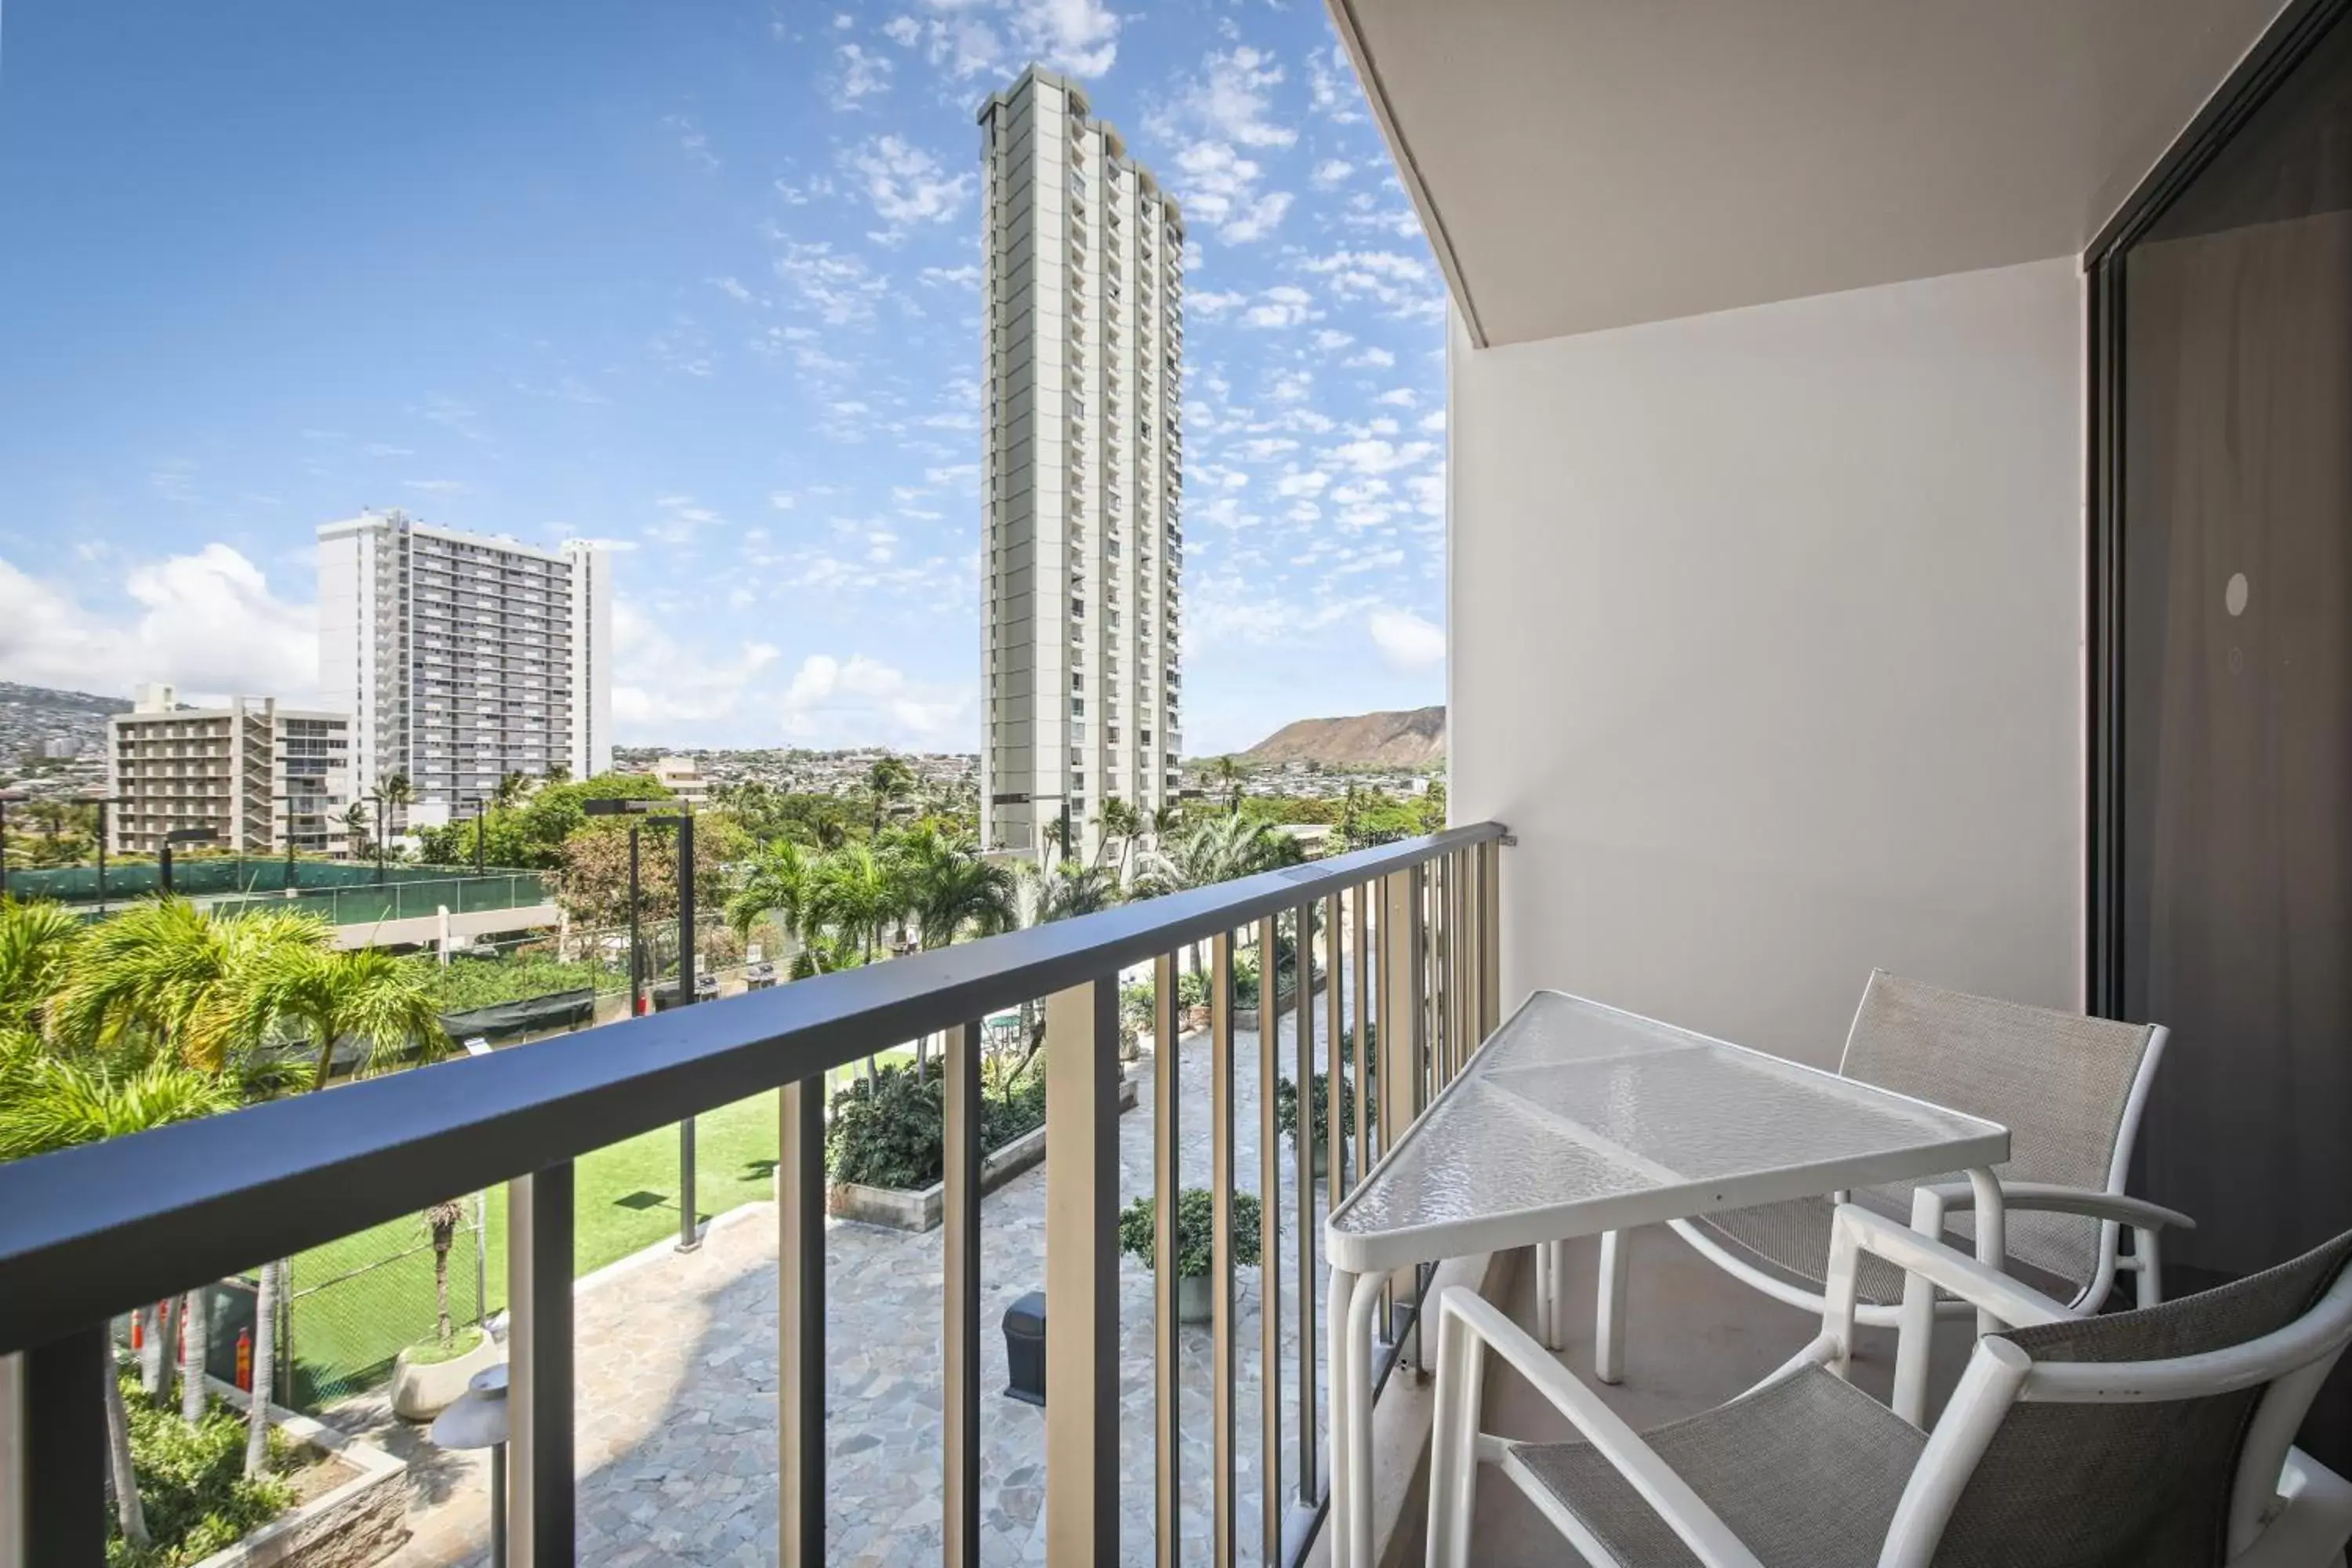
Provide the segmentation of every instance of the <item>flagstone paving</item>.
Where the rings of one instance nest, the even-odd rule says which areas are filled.
[[[774,1206],[761,1203],[722,1216],[696,1254],[653,1253],[588,1285],[576,1303],[579,1562],[618,1568],[639,1563],[761,1564],[776,1560],[776,1301]],[[942,1246],[939,1231],[919,1236],[838,1222],[827,1229],[828,1561],[867,1568],[937,1563],[940,1540]],[[1045,1170],[1040,1166],[990,1195],[982,1206],[983,1563],[1012,1565],[1043,1561],[1043,1411],[1002,1396],[1006,1379],[1001,1313],[1017,1296],[1043,1286]],[[389,1562],[395,1568],[472,1568],[488,1561],[487,1463],[481,1455],[442,1452],[372,1400],[341,1407],[330,1417],[411,1459],[413,1539]],[[1133,1258],[1121,1258],[1122,1558],[1150,1562],[1154,1426],[1150,1275]],[[1253,1268],[1241,1273],[1236,1329],[1237,1530],[1244,1554],[1254,1556],[1260,1528],[1259,1281]],[[1183,1330],[1181,1363],[1185,1558],[1205,1561],[1211,1527],[1210,1340],[1206,1328]],[[1180,1045],[1181,1176],[1188,1185],[1209,1183],[1208,1053],[1205,1035]],[[1237,1037],[1236,1159],[1243,1191],[1258,1190],[1255,1035]],[[1121,1121],[1121,1203],[1150,1190],[1154,1138],[1148,1056],[1140,1101]],[[1283,1268],[1285,1487],[1297,1487],[1297,1294],[1295,1258]],[[1295,1219],[1292,1161],[1281,1157],[1285,1255]],[[1296,1047],[1286,1018],[1283,1061]]]

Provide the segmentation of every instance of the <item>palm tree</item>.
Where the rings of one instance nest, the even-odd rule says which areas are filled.
[[[824,858],[812,880],[809,919],[834,929],[837,940],[857,943],[862,951],[861,963],[872,963],[882,931],[909,909],[907,886],[889,851],[877,851],[871,841],[845,847]],[[878,1072],[878,1061],[871,1053],[866,1059],[869,1079]]]
[[[1228,791],[1233,814],[1238,815],[1244,784],[1252,771],[1237,758],[1229,754],[1218,757],[1212,765],[1211,775]]]
[[[1107,854],[1112,838],[1118,838],[1121,845],[1118,880],[1123,883],[1134,838],[1141,831],[1142,816],[1135,806],[1113,795],[1105,798],[1098,807],[1096,822],[1104,836],[1097,848],[1097,864],[1100,865]]]
[[[158,1057],[134,1067],[42,1054],[29,1034],[15,1030],[0,1047],[8,1066],[0,1091],[0,1160],[16,1159],[135,1132],[227,1110],[236,1104],[236,1093],[222,1078],[192,1070],[169,1058]],[[151,1542],[131,1457],[127,1419],[110,1341],[105,1352],[103,1387],[110,1471],[119,1528],[126,1542],[142,1549]],[[202,1366],[201,1311],[189,1318],[192,1352],[184,1375],[186,1395],[201,1416],[205,1392]]]
[[[1015,878],[1008,867],[982,857],[972,836],[945,834],[928,826],[906,837],[898,856],[903,886],[919,924],[921,943],[926,950],[950,945],[962,932],[986,936],[1013,930],[1020,921]],[[919,1082],[926,1075],[930,1039],[927,1037],[917,1041],[916,1072]]]
[[[1120,902],[1120,889],[1107,868],[1085,866],[1066,859],[1051,870],[1034,873],[1040,881],[1039,924],[1099,912]]]
[[[1150,816],[1149,826],[1155,847],[1164,843],[1181,829],[1183,820],[1183,813],[1180,806],[1172,803],[1157,807]]]
[[[184,899],[163,898],[141,902],[91,930],[79,942],[70,971],[52,997],[48,1013],[52,1033],[68,1047],[111,1052],[141,1040],[174,1052],[196,1051],[188,1059],[191,1066],[217,1069],[219,1062],[203,1059],[203,1047],[185,1039],[189,1023],[214,1002],[232,960],[226,922],[210,920]]]
[[[466,1211],[463,1199],[449,1199],[428,1205],[420,1215],[434,1252],[437,1342],[446,1348],[453,1336],[448,1289],[448,1261],[457,1228],[465,1222]]]
[[[372,816],[365,803],[354,802],[343,814],[343,825],[351,842],[352,853],[356,857],[365,855],[372,838]]]
[[[412,1051],[427,1061],[446,1052],[448,1046],[428,976],[416,963],[372,948],[342,952],[289,942],[262,942],[239,956],[232,985],[220,1006],[205,1017],[198,1033],[258,1044],[299,1030],[315,1042],[317,1057],[310,1087],[315,1090],[329,1084],[336,1044],[350,1038],[362,1049],[357,1074],[366,1076]]]
[[[532,785],[531,776],[520,771],[512,771],[503,775],[494,789],[492,800],[498,809],[510,809],[522,802],[530,792]]]
[[[908,908],[905,888],[887,849],[878,851],[871,842],[848,846],[824,858],[812,880],[810,917],[859,941],[866,961],[871,962],[882,931]]]
[[[38,1029],[45,1003],[71,970],[76,949],[85,930],[81,922],[58,904],[47,901],[23,903],[0,896],[0,1028]]]
[[[818,866],[795,841],[780,838],[764,847],[753,862],[743,884],[727,901],[723,915],[728,925],[747,940],[758,921],[772,917],[780,922],[786,937],[799,942],[808,926]]]
[[[1143,859],[1133,887],[1137,896],[1154,897],[1213,885],[1302,860],[1303,851],[1296,840],[1264,823],[1249,822],[1234,815],[1205,818],[1171,841],[1163,839]],[[1187,972],[1197,972],[1201,962],[1197,944],[1190,944],[1184,951]]]
[[[880,836],[887,808],[912,794],[918,781],[912,768],[904,759],[887,752],[873,763],[867,774],[866,786],[872,805],[872,835]]]

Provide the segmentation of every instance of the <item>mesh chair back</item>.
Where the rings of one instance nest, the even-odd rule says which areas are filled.
[[[2225,1562],[2231,1489],[2250,1424],[2267,1384],[2233,1393],[2146,1405],[2027,1402],[2012,1405],[1963,1490],[1934,1559],[1937,1568],[2047,1568],[2094,1563],[2130,1563],[2138,1568],[2211,1568]],[[2005,1335],[2036,1362],[2114,1363],[2169,1360],[2235,1347],[2290,1325],[2318,1303],[2352,1256],[2350,1233],[2296,1259],[2220,1289],[2147,1309],[2011,1331]]]
[[[2011,1156],[1998,1171],[2005,1179],[2107,1190],[2132,1089],[2151,1045],[2153,1027],[2088,1017],[1948,990],[1874,970],[1850,1036],[1841,1069],[1848,1077],[1998,1122],[2011,1130]],[[2007,1253],[2081,1289],[2097,1273],[2101,1251],[2101,1222],[2075,1215],[2020,1211],[2007,1217]],[[1910,1215],[1907,1184],[1884,1189],[1902,1218]],[[1950,1228],[1972,1238],[1973,1220],[1956,1214]]]

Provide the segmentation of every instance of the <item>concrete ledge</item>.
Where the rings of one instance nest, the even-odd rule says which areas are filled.
[[[943,1221],[945,1186],[943,1182],[916,1191],[847,1183],[829,1184],[826,1196],[827,1212],[834,1217],[916,1233],[936,1229]],[[982,1157],[980,1189],[983,1195],[1043,1162],[1046,1152],[1046,1127],[1040,1125]],[[1139,1096],[1138,1079],[1123,1076],[1118,1089],[1118,1109],[1122,1114],[1137,1106]]]
[[[297,1413],[271,1405],[269,1421],[292,1440],[325,1454],[355,1473],[348,1479],[261,1527],[236,1543],[201,1561],[195,1568],[272,1568],[280,1564],[299,1564],[301,1568],[365,1568],[383,1560],[406,1542],[409,1493],[406,1461]],[[207,1379],[213,1393],[237,1407],[249,1407],[249,1395],[219,1380]]]

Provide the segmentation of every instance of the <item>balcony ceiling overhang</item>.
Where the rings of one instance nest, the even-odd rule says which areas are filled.
[[[1475,342],[1506,344],[2082,252],[2284,7],[2277,0],[1328,0]]]

